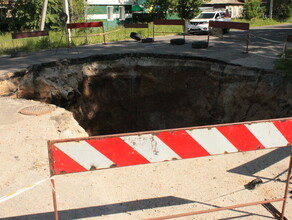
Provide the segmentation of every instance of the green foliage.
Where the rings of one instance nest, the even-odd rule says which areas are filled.
[[[171,14],[173,13],[177,13],[180,18],[185,19],[191,19],[195,17],[199,12],[199,8],[203,2],[203,0],[146,0],[145,6],[146,8],[150,8],[150,12],[153,13],[157,14],[159,18],[165,18],[167,13]]]
[[[66,47],[66,40],[64,35],[61,42],[60,41],[62,35],[62,31],[50,31],[50,38],[46,37],[42,37],[26,38],[14,40],[14,45],[16,48],[16,50],[25,51],[36,51],[42,49],[56,48],[60,47],[62,48]],[[133,40],[129,37],[130,32],[135,32],[140,33],[144,38],[153,36],[153,25],[151,22],[149,25],[149,29],[124,29],[122,26],[114,29],[110,30],[111,32],[106,35],[106,41],[108,42],[126,40],[124,39],[129,39]],[[103,43],[103,37],[99,35],[94,36],[94,34],[97,34],[101,32],[100,27],[95,30],[92,30],[96,28],[89,28],[87,33],[89,34],[87,43],[85,38],[86,32],[84,29],[80,29],[77,31],[72,32],[73,41],[75,45],[94,44]],[[10,54],[14,51],[11,38],[11,33],[6,33],[0,36],[0,54]],[[156,32],[161,32],[182,33],[182,27],[180,26],[166,25],[154,27]],[[156,33],[156,36],[161,35],[165,35],[162,33]]]
[[[292,77],[292,49],[288,49],[286,52],[286,58],[282,58],[275,61],[275,68],[278,70],[280,70],[286,73],[291,77]]]
[[[202,5],[203,1],[204,0],[187,0],[189,1],[183,0],[177,0],[177,4],[176,5],[175,10],[180,18],[189,20],[192,19],[200,12],[199,7]]]
[[[43,1],[41,0],[16,0],[9,4],[8,7],[11,14],[11,18],[8,29],[12,31],[18,31],[35,30],[39,28],[41,16]],[[58,20],[59,14],[62,9],[62,0],[48,0],[48,6],[46,20],[47,28],[54,25],[57,26],[59,22]]]
[[[240,22],[249,23],[250,25],[250,27],[256,27],[263,26],[276,25],[283,24],[283,22],[280,22],[272,19],[266,18],[257,18],[249,20],[245,19],[233,19],[232,21],[236,22]]]
[[[145,5],[146,8],[149,8],[149,12],[157,15],[157,18],[165,18],[167,14],[168,13],[172,13],[173,4],[172,0],[146,0]]]
[[[72,0],[71,3],[72,3],[70,13],[71,17],[71,21],[74,22],[84,22],[85,20],[85,14],[86,6],[84,4],[84,0]]]
[[[243,17],[246,19],[250,20],[256,18],[261,18],[263,17],[265,12],[265,8],[263,7],[261,7],[262,0],[246,0],[244,6]]]
[[[288,19],[292,17],[292,0],[274,0],[273,7],[273,14],[276,19],[280,20],[284,20]]]

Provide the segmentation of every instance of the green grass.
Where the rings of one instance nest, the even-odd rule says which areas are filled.
[[[285,58],[281,58],[277,60],[276,60],[275,64],[275,68],[278,70],[285,72],[291,77],[292,77],[292,49],[287,49],[285,55],[286,55]]]
[[[277,21],[272,19],[261,19],[258,18],[249,20],[243,19],[234,19],[231,21],[238,22],[250,23],[250,26],[253,27],[263,26],[276,25],[286,23],[292,23],[292,18],[284,22]]]
[[[7,33],[0,35],[0,55],[7,54],[11,54],[15,49],[21,51],[26,51],[30,52],[45,49],[62,47],[63,48],[67,46],[66,40],[64,35],[62,36],[62,31],[50,31],[50,37],[37,37],[33,38],[17,39],[12,41],[11,37],[11,33]],[[73,43],[76,45],[94,44],[103,43],[103,36],[98,34],[101,34],[101,28],[91,28],[86,30],[82,29],[73,30],[71,33]],[[140,34],[145,38],[153,36],[153,25],[149,23],[149,29],[126,29],[122,27],[118,27],[110,30],[106,33],[105,37],[107,42],[119,41],[128,39],[132,39],[129,37],[131,32],[136,32]],[[172,34],[179,33],[183,32],[181,26],[155,26],[155,32],[172,32],[170,33],[155,33],[155,36]],[[88,35],[86,42],[86,31]]]

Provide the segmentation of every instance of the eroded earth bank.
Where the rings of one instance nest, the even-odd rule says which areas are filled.
[[[91,135],[119,133],[195,126],[275,118],[288,117],[292,116],[292,80],[283,73],[233,65],[208,59],[200,59],[183,56],[130,54],[116,54],[118,55],[94,56],[82,59],[70,60],[34,65],[25,71],[7,74],[0,79],[0,95],[5,96],[37,100],[63,107],[72,112],[75,118],[84,129]]]

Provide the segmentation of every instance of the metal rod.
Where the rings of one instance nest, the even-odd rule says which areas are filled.
[[[176,218],[188,216],[194,215],[207,213],[219,211],[226,210],[230,210],[236,208],[244,207],[248,206],[252,206],[262,204],[270,203],[275,202],[282,201],[285,199],[283,198],[276,198],[278,199],[274,199],[268,200],[260,201],[249,203],[240,204],[224,207],[217,208],[205,210],[196,211],[187,213],[176,214],[174,215],[165,216],[154,218],[146,219],[149,220],[160,220]]]
[[[286,205],[288,192],[289,188],[290,179],[291,177],[292,161],[292,150],[291,152],[290,161],[288,171],[287,177],[285,190],[284,195],[284,199],[282,207],[281,218],[283,220],[284,218],[285,209]]]
[[[52,177],[54,176],[55,172],[53,166],[53,160],[52,149],[53,145],[52,141],[49,140],[47,143],[48,147],[49,162],[50,170],[51,184],[52,188],[52,192],[53,200],[54,210],[55,220],[58,220],[59,218],[58,213],[57,200],[56,191],[55,182],[53,178]]]
[[[59,219],[58,212],[57,201],[56,192],[55,183],[54,179],[51,179],[51,183],[53,188],[52,190],[53,200],[54,208],[55,220],[58,220]]]
[[[104,46],[106,44],[105,31],[103,26],[102,25],[103,36],[104,44],[103,42]]]
[[[210,29],[208,32],[207,45],[207,49],[209,47],[209,43],[210,35]]]
[[[153,23],[153,42],[154,40],[155,34],[155,30],[154,25],[155,27],[154,21]]]
[[[250,35],[250,31],[248,31],[247,38],[247,42],[246,53],[250,52],[248,51],[249,49],[249,41]]]

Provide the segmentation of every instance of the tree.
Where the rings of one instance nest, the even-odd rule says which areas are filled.
[[[87,5],[87,3],[85,6],[85,1],[83,0],[70,0],[70,4],[71,8],[70,13],[72,22],[84,22],[86,20],[85,16]]]
[[[145,5],[146,8],[149,8],[149,13],[152,13],[158,15],[155,17],[160,18],[166,18],[167,13],[172,13],[174,4],[174,1],[177,1],[175,0],[146,0]]]
[[[258,18],[263,17],[265,12],[265,8],[263,7],[261,7],[262,1],[263,0],[246,0],[244,5],[244,9],[243,14],[244,18],[248,19],[249,20],[254,18]]]
[[[279,20],[284,20],[289,18],[292,17],[292,0],[274,0],[273,5],[273,13],[275,18]]]
[[[205,0],[146,0],[146,2],[145,6],[149,8],[151,13],[155,13],[160,15],[160,17],[166,17],[167,13],[170,14],[177,13],[180,18],[188,20],[194,18],[199,12],[199,8],[203,2]]]
[[[41,17],[42,7],[42,0],[17,0],[13,2],[13,6],[10,11],[11,15],[10,30],[14,31],[25,30],[34,30],[38,29]],[[59,14],[62,10],[62,0],[48,0],[48,7],[46,19],[47,28],[48,27],[58,26],[59,22]]]
[[[202,5],[203,1],[204,0],[177,0],[175,7],[175,12],[177,12],[179,17],[182,19],[184,19],[189,20],[193,18],[200,12],[199,7]]]

